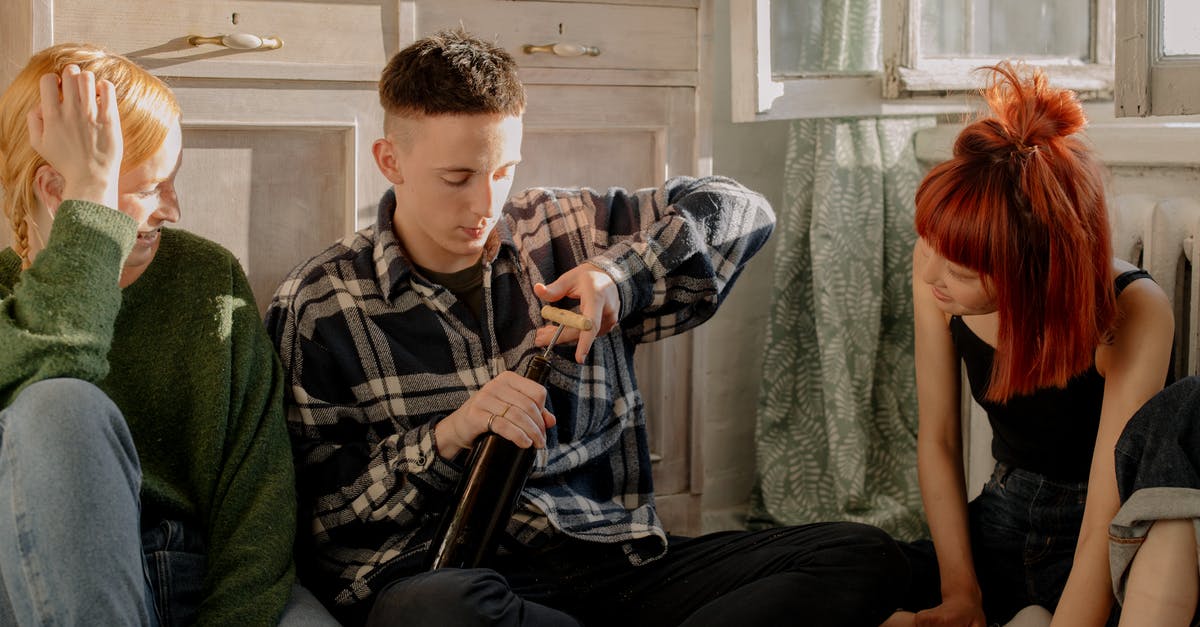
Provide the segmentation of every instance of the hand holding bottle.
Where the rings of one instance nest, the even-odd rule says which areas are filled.
[[[440,421],[435,428],[439,455],[449,460],[463,449],[470,448],[477,437],[490,431],[512,442],[520,448],[544,448],[546,441],[545,430],[555,425],[555,416],[545,409],[546,391],[543,385],[507,370],[485,385],[459,409]]]

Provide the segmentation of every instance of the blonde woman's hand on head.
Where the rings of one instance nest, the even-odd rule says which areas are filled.
[[[123,141],[114,85],[106,79],[97,82],[92,71],[81,71],[76,65],[68,65],[60,75],[50,74],[43,75],[40,82],[41,103],[30,112],[27,119],[31,145],[61,177],[61,198],[92,201],[114,208],[118,207],[118,181],[123,153]]]

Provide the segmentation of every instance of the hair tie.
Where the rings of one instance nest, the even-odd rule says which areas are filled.
[[[1038,151],[1038,145],[1027,146],[1019,140],[1014,140],[1015,148],[1016,146],[1017,151],[1024,155],[1028,156]]]

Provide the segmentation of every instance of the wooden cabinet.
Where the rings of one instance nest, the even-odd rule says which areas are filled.
[[[179,225],[223,243],[241,259],[263,309],[284,273],[341,236],[375,221],[375,202],[388,185],[374,166],[369,147],[383,130],[374,83],[389,56],[412,41],[437,29],[459,27],[504,46],[518,60],[529,97],[523,155],[514,190],[533,185],[645,187],[677,174],[705,174],[707,126],[699,96],[706,0],[608,0],[603,2],[496,0],[258,0],[6,0],[0,31],[0,82],[6,85],[32,52],[60,41],[89,41],[132,57],[166,80],[174,88],[184,112],[184,163],[178,185],[183,217]],[[699,454],[691,423],[691,338],[686,336],[642,348],[637,373],[647,402],[660,510],[670,531],[681,534],[699,533]],[[188,37],[246,33],[282,40],[282,47],[271,50],[236,50],[212,44],[192,45]],[[561,56],[546,52],[526,53],[525,45],[574,44],[595,48],[599,55]]]

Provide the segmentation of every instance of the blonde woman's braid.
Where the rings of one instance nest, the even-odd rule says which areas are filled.
[[[10,220],[12,229],[15,239],[13,243],[13,249],[21,259],[23,268],[28,267],[30,263],[29,254],[30,247],[29,246],[28,220],[26,220],[24,215],[17,215],[21,212],[13,211]]]

